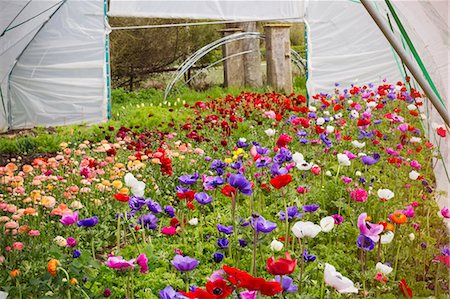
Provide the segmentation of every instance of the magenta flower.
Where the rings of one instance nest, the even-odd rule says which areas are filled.
[[[70,215],[63,215],[60,221],[63,225],[68,226],[73,224],[77,222],[78,220],[78,212],[76,212]]]
[[[404,210],[402,211],[405,216],[409,218],[413,218],[415,214],[414,208],[412,206],[408,206],[407,209],[408,210]]]
[[[130,268],[134,268],[135,265],[134,264],[135,259],[133,259],[128,261],[124,260],[122,256],[112,256],[114,257],[109,257],[106,263],[107,266],[113,269],[121,270]]]
[[[364,202],[367,200],[368,196],[367,191],[361,188],[359,188],[357,189],[352,191],[350,194],[351,199],[358,202]]]
[[[366,222],[367,217],[367,213],[363,213],[359,215],[358,220],[358,227],[360,231],[361,234],[369,238],[374,242],[378,242],[379,238],[379,234],[381,234],[382,233],[384,229],[383,225],[379,225],[370,223],[371,222]]]
[[[450,212],[448,208],[447,207],[443,207],[440,211],[440,213],[443,217],[448,219],[449,217],[450,219]]]
[[[136,260],[136,262],[140,267],[140,273],[147,273],[148,271],[148,259],[145,254],[140,254]]]

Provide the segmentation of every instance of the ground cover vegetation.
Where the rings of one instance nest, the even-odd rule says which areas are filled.
[[[450,217],[447,207],[439,210],[434,200],[432,157],[437,156],[435,145],[425,139],[418,108],[422,105],[422,95],[400,83],[371,86],[336,87],[336,93],[314,95],[308,106],[302,94],[283,95],[276,92],[232,92],[225,96],[220,89],[164,102],[161,97],[150,105],[140,97],[158,98],[153,91],[132,94],[118,91],[111,121],[103,125],[80,129],[75,127],[57,129],[61,134],[49,134],[51,152],[28,161],[11,160],[0,166],[0,290],[8,292],[14,298],[257,298],[267,296],[283,298],[351,298],[448,297],[449,237],[441,219]],[[448,137],[444,126],[433,127],[444,143]]]

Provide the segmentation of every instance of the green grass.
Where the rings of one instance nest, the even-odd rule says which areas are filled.
[[[138,126],[142,128],[149,128],[157,126],[163,122],[161,129],[168,129],[167,124],[173,120],[177,122],[184,121],[189,117],[191,112],[178,109],[172,112],[174,106],[180,106],[184,103],[192,104],[198,101],[203,101],[209,98],[220,98],[229,94],[237,96],[243,89],[262,93],[273,91],[268,87],[254,89],[250,88],[223,88],[216,86],[202,92],[198,92],[185,87],[165,101],[164,96],[164,91],[153,89],[142,89],[138,91],[130,92],[120,89],[112,90],[112,118],[103,124],[62,126],[56,127],[51,130],[43,127],[36,127],[27,132],[15,135],[8,134],[0,135],[0,154],[11,154],[24,155],[34,153],[53,153],[61,149],[59,144],[63,142],[78,144],[85,140],[100,141],[108,135],[108,127],[117,128],[121,126],[132,127]],[[294,81],[294,92],[305,94],[305,78],[296,77]]]

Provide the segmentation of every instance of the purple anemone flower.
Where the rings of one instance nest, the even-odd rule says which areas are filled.
[[[264,156],[256,160],[255,164],[257,168],[262,168],[270,165],[270,164],[272,160],[271,158],[267,156]]]
[[[197,267],[199,263],[199,261],[194,258],[192,258],[188,256],[184,256],[177,254],[171,262],[174,267],[179,271],[184,272],[190,271]]]
[[[247,196],[251,196],[252,194],[252,184],[241,174],[231,174],[228,180],[229,184],[233,187],[239,190],[243,195]]]
[[[131,196],[129,200],[128,199],[128,204],[131,210],[133,211],[137,211],[141,210],[142,207],[147,204],[147,200],[144,197],[140,196],[133,196],[135,195]]]
[[[256,147],[256,152],[260,155],[266,155],[270,153],[270,149],[261,147],[257,146],[259,147]]]
[[[138,219],[138,223],[144,227],[144,228],[154,230],[157,228],[157,222],[158,218],[154,215],[152,213],[148,213],[148,214],[140,216]]]
[[[316,204],[313,204],[309,205],[303,206],[303,209],[305,212],[312,213],[316,211],[320,208],[320,206]]]
[[[213,258],[216,263],[220,263],[224,258],[224,254],[220,252],[216,252],[213,254]]]
[[[224,249],[228,248],[229,241],[225,238],[219,238],[217,241],[217,245],[220,249]]]
[[[222,177],[218,176],[214,177],[204,177],[204,181],[203,185],[206,190],[213,190],[218,186],[224,184],[224,181]]]
[[[332,147],[332,143],[331,140],[329,140],[327,136],[324,135],[326,134],[320,134],[320,138],[324,144],[325,144],[327,148],[331,148]]]
[[[195,173],[192,175],[184,175],[179,177],[179,180],[182,184],[189,185],[196,183],[197,179],[200,177],[199,174]]]
[[[380,154],[374,152],[372,156],[364,156],[361,158],[364,165],[369,165],[369,166],[374,164],[378,162],[380,158]]]
[[[298,291],[298,287],[293,284],[293,279],[290,277],[285,275],[280,277],[278,274],[276,277],[275,275],[275,280],[280,283],[283,290],[283,293],[295,293]]]
[[[212,197],[210,196],[208,196],[208,194],[204,192],[199,192],[194,195],[194,199],[199,203],[203,205],[204,205],[208,204],[212,202]]]
[[[172,218],[175,217],[175,210],[172,206],[168,205],[166,205],[164,209],[165,213],[170,217]]]
[[[228,234],[228,235],[233,233],[233,226],[226,226],[221,224],[217,224],[217,226],[216,226],[218,230],[218,231],[223,233]]]
[[[249,144],[247,143],[245,143],[244,139],[239,139],[237,143],[237,147],[240,148],[244,148],[249,146]]]
[[[369,251],[373,250],[375,246],[375,242],[370,238],[362,234],[360,234],[358,238],[356,243],[358,247],[363,249]]]
[[[287,210],[288,216],[288,220],[290,220],[294,218],[298,218],[303,216],[304,214],[297,212],[299,211],[297,206],[291,206],[293,207],[288,207]],[[279,214],[280,215],[279,217],[281,221],[285,221],[286,219],[285,214],[286,216],[286,211],[280,211]]]
[[[97,225],[99,220],[97,216],[93,216],[95,217],[86,218],[78,221],[77,224],[80,227],[92,227],[96,225]]]
[[[162,208],[161,207],[157,202],[152,200],[153,199],[148,198],[147,201],[147,206],[151,212],[156,213],[158,213],[157,214],[162,212]]]
[[[220,160],[214,160],[211,165],[210,170],[212,170],[216,171],[217,175],[223,175],[224,173],[224,169],[227,165],[228,164]]]
[[[304,249],[303,256],[305,262],[311,262],[315,261],[317,257],[311,254],[308,254],[306,249]]]
[[[288,172],[288,171],[285,167],[281,167],[280,168],[281,164],[273,163],[271,167],[270,166],[271,175],[274,177],[280,175],[287,174]]]
[[[273,159],[274,162],[281,165],[283,162],[287,162],[292,160],[292,153],[286,148],[281,148],[278,153],[277,153]]]
[[[175,291],[172,286],[167,286],[167,287],[160,291],[159,294],[161,299],[182,299],[187,298],[180,293]]]
[[[251,221],[252,226],[256,233],[261,233],[259,232],[265,233],[269,233],[274,230],[277,226],[277,224],[269,221],[267,220],[263,217],[259,215],[253,215]]]

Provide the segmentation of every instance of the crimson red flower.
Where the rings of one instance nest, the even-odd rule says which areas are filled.
[[[127,202],[129,200],[129,196],[126,195],[121,193],[117,193],[113,195],[115,199],[121,202]]]
[[[282,292],[283,290],[279,282],[265,282],[263,286],[260,289],[261,294],[265,295],[266,296],[274,296],[278,293]]]
[[[294,270],[296,266],[297,262],[297,260],[292,260],[289,253],[287,251],[285,254],[286,258],[279,258],[276,262],[274,257],[270,257],[267,261],[267,269],[270,274],[275,275],[282,275],[291,274]]]
[[[192,299],[214,299],[218,298],[214,295],[200,288],[196,288],[194,292],[184,292],[180,290],[178,292],[185,296],[186,297]]]
[[[276,143],[276,146],[280,148],[286,147],[286,145],[292,141],[292,137],[286,134],[281,134],[278,139]]]
[[[438,259],[448,267],[450,268],[450,256],[446,255],[442,256],[444,255],[440,255],[439,257],[438,255]]]
[[[228,197],[233,197],[237,192],[235,188],[230,185],[225,185],[221,190],[222,194]]]
[[[447,132],[443,127],[439,127],[436,129],[436,133],[440,136],[444,138],[446,137]]]
[[[402,279],[399,284],[400,291],[401,291],[403,295],[409,298],[412,298],[413,296],[412,290],[409,288],[405,279]]]
[[[278,190],[287,185],[292,181],[292,176],[288,174],[283,174],[285,175],[280,175],[275,177],[270,180],[270,184]]]
[[[186,199],[191,202],[195,199],[194,198],[196,191],[194,190],[188,190],[190,191],[182,192],[183,193],[179,192],[176,193],[179,200]]]
[[[231,294],[233,290],[227,283],[225,280],[219,279],[218,280],[212,281],[207,282],[206,287],[207,293],[215,295],[215,298],[220,299],[225,298]]]

